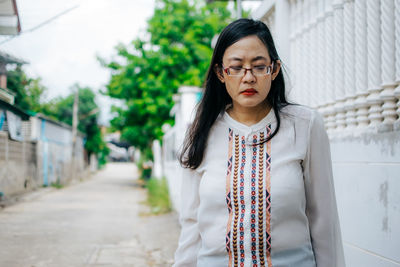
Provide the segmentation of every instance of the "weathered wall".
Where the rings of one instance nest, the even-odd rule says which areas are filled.
[[[78,135],[75,146],[75,154],[72,156],[72,129],[68,126],[62,126],[55,122],[43,119],[33,118],[31,123],[36,126],[32,132],[32,137],[37,139],[38,174],[41,178],[44,185],[50,185],[53,183],[66,184],[75,178],[78,178],[85,169],[83,145],[83,140],[81,136]]]
[[[347,266],[400,266],[400,256],[399,252],[400,246],[400,200],[399,196],[400,184],[400,131],[376,134],[365,134],[355,137],[336,138],[331,140],[331,149],[338,207],[344,243]]]
[[[0,131],[0,191],[6,196],[22,193],[38,187],[42,185],[38,178],[37,172],[36,153],[36,144],[29,142],[21,142],[10,140],[7,132]]]
[[[0,131],[0,190],[5,198],[13,195],[20,194],[45,185],[48,186],[52,184],[67,184],[74,179],[78,179],[88,175],[90,170],[85,167],[83,138],[78,135],[75,146],[75,156],[72,155],[71,136],[72,138],[71,129],[48,120],[31,117],[30,121],[24,122],[24,140],[34,140],[32,141],[20,141],[10,140],[8,131]]]

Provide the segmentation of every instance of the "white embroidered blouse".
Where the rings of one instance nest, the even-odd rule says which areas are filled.
[[[232,119],[226,112],[218,118],[211,130],[202,164],[195,170],[183,169],[180,218],[182,228],[178,248],[175,254],[175,267],[265,266],[282,267],[345,267],[333,182],[329,143],[321,116],[310,108],[296,105],[290,105],[282,109],[281,126],[277,135],[267,142],[261,142],[276,128],[276,119],[273,111],[255,125],[247,126]]]

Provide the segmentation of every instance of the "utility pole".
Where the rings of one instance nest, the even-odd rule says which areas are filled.
[[[75,163],[76,149],[77,131],[78,121],[78,114],[79,94],[79,88],[76,88],[74,99],[73,108],[72,128],[72,151],[71,149],[72,155],[71,159],[72,167],[72,178],[75,179],[76,177],[76,168]]]
[[[237,10],[237,19],[243,18],[242,17],[242,7],[241,0],[236,0]]]

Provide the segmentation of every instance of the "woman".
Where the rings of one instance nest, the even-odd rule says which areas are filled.
[[[185,266],[212,267],[226,266],[323,267],[343,267],[344,262],[331,168],[329,145],[322,118],[315,111],[302,106],[289,104],[285,97],[285,88],[281,65],[270,31],[264,23],[247,19],[239,19],[226,27],[220,35],[213,54],[203,97],[199,105],[195,119],[187,136],[181,157],[183,168],[180,221],[182,228],[178,249],[175,254],[175,267]]]

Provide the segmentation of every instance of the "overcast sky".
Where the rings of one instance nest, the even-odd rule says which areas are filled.
[[[97,62],[96,55],[109,59],[116,53],[114,47],[119,43],[127,44],[140,35],[144,34],[147,19],[152,16],[154,7],[154,0],[21,0],[17,0],[17,5],[21,22],[22,34],[7,41],[8,37],[0,37],[0,49],[29,63],[23,67],[31,77],[41,77],[43,83],[49,90],[47,99],[51,99],[56,96],[70,93],[69,89],[74,83],[78,83],[82,86],[89,86],[96,91],[103,88],[110,78],[110,73]],[[109,108],[111,101],[104,97],[98,97],[97,102],[102,107],[101,122],[104,123],[110,119]],[[35,28],[57,15],[61,15],[36,29]]]
[[[106,58],[111,58],[115,53],[114,47],[119,43],[128,43],[145,30],[147,19],[151,17],[154,7],[154,0],[21,0],[17,0],[17,5],[20,17],[22,29],[21,35],[8,41],[8,37],[1,37],[0,42],[6,42],[0,45],[0,49],[28,62],[24,68],[31,77],[42,77],[42,83],[49,89],[48,99],[61,95],[65,95],[70,92],[69,88],[75,83],[85,86],[89,86],[96,90],[103,88],[109,79],[110,75],[108,70],[100,66],[96,58],[97,55]],[[101,117],[102,123],[109,119],[109,111],[108,107],[110,103],[105,97],[97,97],[98,104],[104,108]],[[32,32],[30,30],[65,11],[67,12]]]

